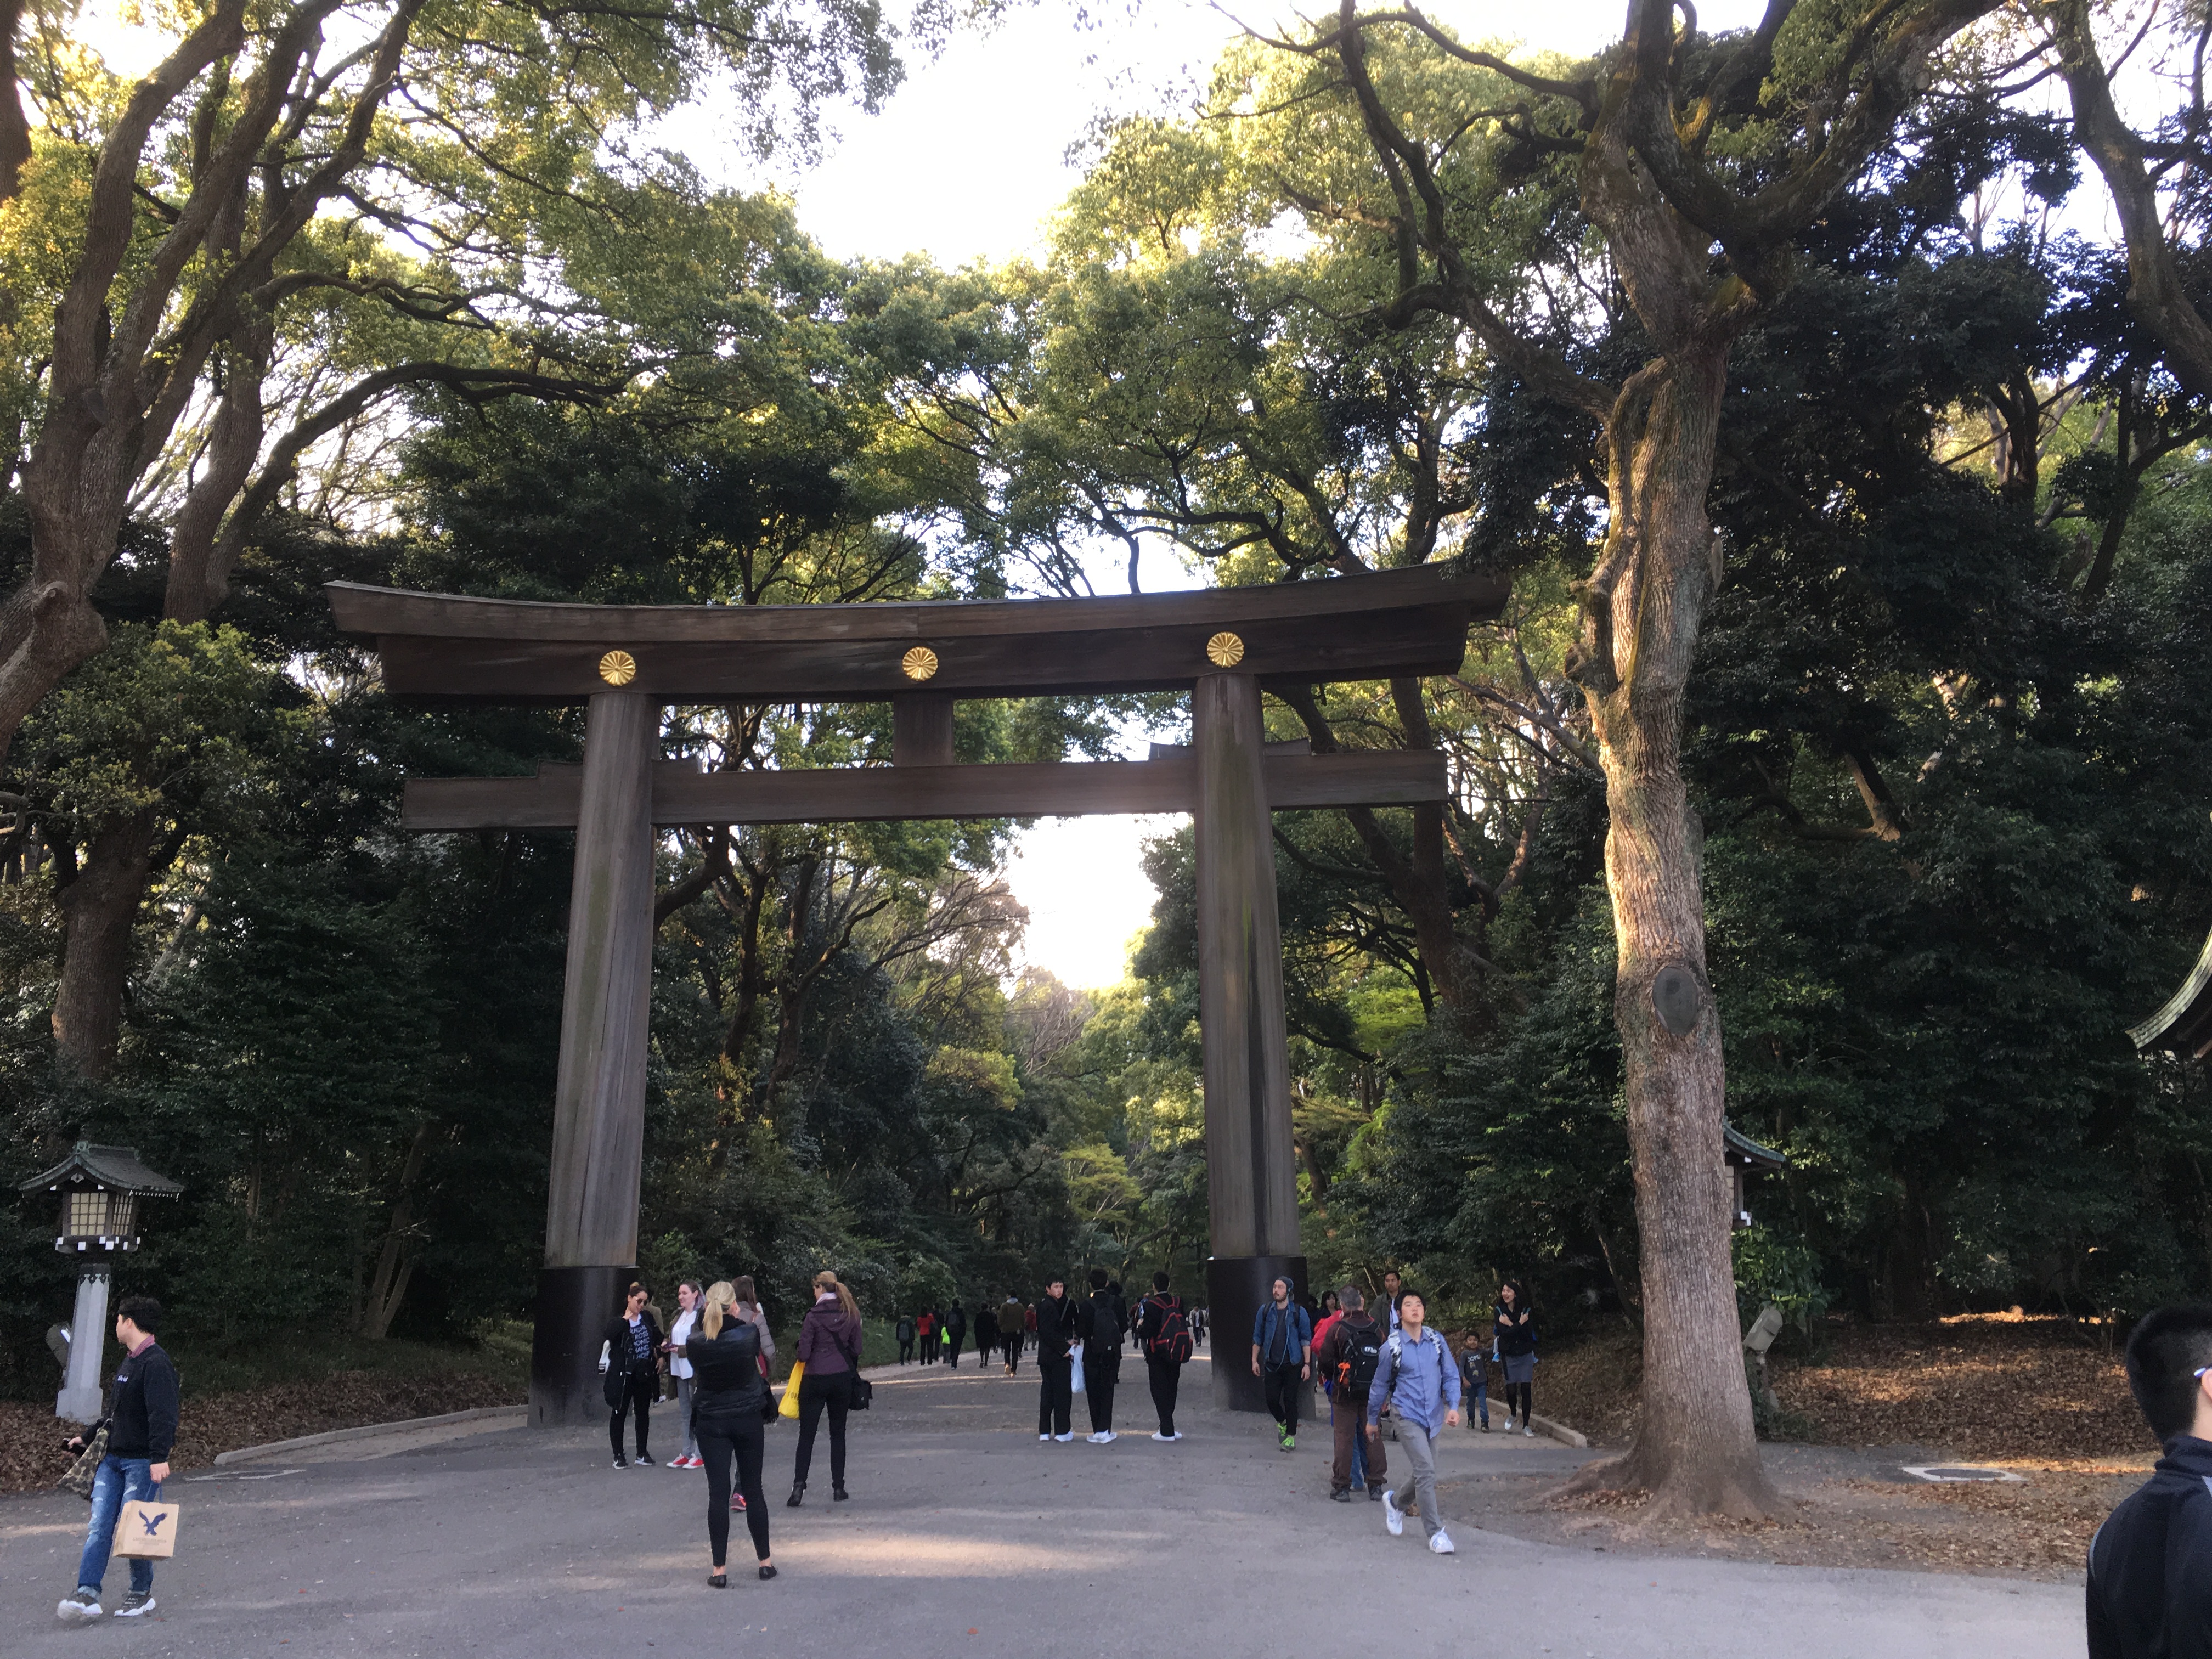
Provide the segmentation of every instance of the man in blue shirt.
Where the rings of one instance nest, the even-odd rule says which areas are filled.
[[[1273,1282],[1271,1298],[1255,1312],[1252,1334],[1252,1371],[1262,1379],[1267,1406],[1278,1425],[1279,1444],[1285,1452],[1295,1451],[1297,1402],[1310,1373],[1311,1324],[1306,1311],[1291,1299],[1290,1280],[1279,1275]]]
[[[1367,1434],[1371,1440],[1378,1436],[1380,1411],[1387,1401],[1398,1414],[1400,1443],[1411,1470],[1404,1488],[1383,1497],[1386,1528],[1392,1535],[1402,1534],[1405,1510],[1417,1500],[1431,1552],[1444,1555],[1455,1551],[1442,1525],[1435,1498],[1435,1445],[1445,1428],[1458,1424],[1461,1393],[1458,1370],[1443,1337],[1425,1327],[1425,1304],[1418,1293],[1407,1291],[1399,1304],[1400,1328],[1385,1344],[1369,1399]]]

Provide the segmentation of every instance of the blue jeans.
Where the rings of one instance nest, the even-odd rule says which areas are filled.
[[[77,1577],[78,1588],[99,1593],[109,1563],[116,1524],[122,1504],[127,1501],[158,1501],[161,1487],[150,1478],[151,1460],[111,1455],[105,1457],[97,1470],[91,1500],[91,1516]],[[134,1593],[151,1590],[155,1565],[149,1559],[130,1559],[130,1583]]]
[[[1473,1413],[1478,1413],[1480,1423],[1486,1428],[1488,1425],[1486,1366],[1469,1379]]]

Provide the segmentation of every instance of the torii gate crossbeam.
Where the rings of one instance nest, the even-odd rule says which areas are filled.
[[[635,1268],[647,1066],[656,825],[1191,811],[1196,847],[1202,1056],[1212,1236],[1207,1301],[1231,1362],[1213,1366],[1215,1397],[1234,1409],[1263,1410],[1257,1382],[1237,1358],[1255,1310],[1279,1272],[1308,1289],[1299,1232],[1270,812],[1290,807],[1442,802],[1448,783],[1437,752],[1304,753],[1262,740],[1261,690],[1453,672],[1462,665],[1468,626],[1502,610],[1506,585],[1428,568],[1354,578],[1114,599],[760,607],[553,605],[331,584],[327,590],[341,631],[374,641],[388,691],[413,701],[589,704],[582,766],[543,768],[532,778],[410,780],[403,822],[415,830],[574,828],[576,835],[544,1261],[537,1291],[531,1421],[542,1426],[598,1419],[597,1337]],[[1139,763],[979,766],[952,763],[955,699],[1164,690],[1190,693],[1194,742]],[[659,757],[659,708],[668,703],[890,702],[895,713],[890,768],[708,773]]]

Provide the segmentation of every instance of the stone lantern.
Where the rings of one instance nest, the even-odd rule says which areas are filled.
[[[134,1149],[78,1141],[64,1162],[20,1185],[25,1194],[44,1190],[58,1197],[56,1250],[78,1258],[79,1277],[69,1343],[64,1385],[57,1400],[57,1416],[80,1423],[92,1423],[100,1415],[103,1398],[102,1374],[112,1259],[138,1247],[139,1206],[143,1199],[178,1197],[183,1188],[141,1164]]]

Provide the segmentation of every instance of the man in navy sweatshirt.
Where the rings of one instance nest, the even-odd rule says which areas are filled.
[[[2157,1309],[2137,1322],[2129,1339],[2124,1361],[2130,1389],[2164,1451],[2150,1480],[2114,1510],[2090,1542],[2087,1589],[2088,1659],[2212,1659],[2212,1304]]]
[[[152,1297],[132,1297],[119,1303],[114,1333],[126,1355],[114,1379],[106,1452],[97,1472],[91,1498],[92,1512],[74,1593],[58,1604],[57,1615],[66,1620],[86,1620],[101,1616],[100,1590],[110,1559],[117,1519],[125,1501],[158,1501],[179,1424],[179,1383],[173,1365],[155,1339],[162,1309]],[[114,1616],[137,1617],[154,1611],[153,1562],[134,1557],[130,1563],[131,1589]],[[73,1449],[85,1443],[82,1437],[70,1443]]]

